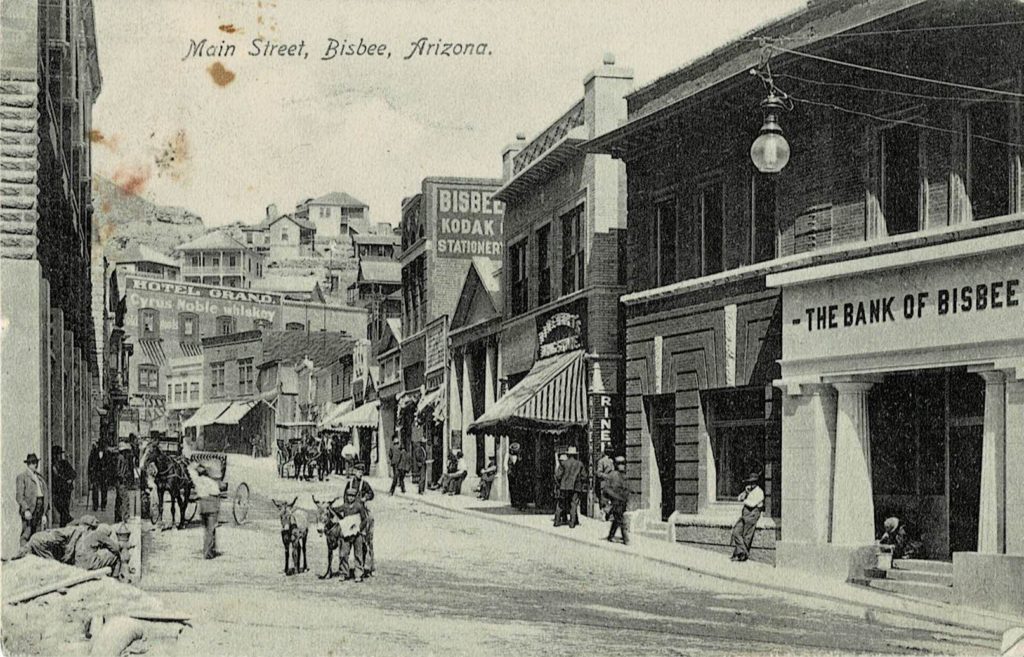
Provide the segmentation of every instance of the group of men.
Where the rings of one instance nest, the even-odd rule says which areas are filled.
[[[629,540],[625,514],[628,506],[629,490],[625,477],[626,463],[624,456],[614,456],[613,448],[607,447],[596,465],[596,494],[601,504],[605,519],[612,521],[607,540],[613,541],[617,532],[621,533],[622,542],[627,545]],[[578,448],[571,446],[558,455],[558,465],[555,472],[556,508],[553,523],[555,527],[565,525],[574,528],[579,525],[579,507],[582,497],[589,490],[585,467],[578,457]]]
[[[115,577],[119,575],[120,565],[125,558],[128,547],[114,539],[112,527],[106,524],[100,524],[93,515],[84,515],[76,520],[70,522],[67,526],[37,531],[22,545],[15,559],[31,554],[46,559],[50,559],[89,570],[94,570],[110,567]]]
[[[395,434],[388,452],[388,460],[392,474],[392,483],[389,491],[392,496],[397,488],[405,494],[405,477],[411,473],[417,485],[417,494],[423,494],[427,486],[427,474],[426,469],[428,458],[426,442],[421,440],[414,443],[411,453],[403,444],[399,436]]]

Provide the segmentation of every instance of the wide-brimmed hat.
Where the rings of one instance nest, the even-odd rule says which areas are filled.
[[[615,456],[613,462],[617,465],[626,463],[626,458],[623,456]]]
[[[54,454],[62,454],[63,452],[63,447],[60,445],[53,445],[51,449],[51,453]]]
[[[565,450],[565,454],[570,455],[578,455],[578,451],[576,447],[572,446],[570,446]]]
[[[517,453],[519,452],[521,448],[519,443],[517,442],[512,442],[509,447],[509,451],[513,453]]]
[[[131,446],[128,441],[121,439],[118,443],[118,451],[130,450]]]
[[[34,453],[28,453],[24,462],[27,464],[36,463],[40,462],[38,456]]]
[[[366,465],[361,462],[357,462],[352,465],[354,470],[361,472],[365,470],[365,466]]]
[[[758,483],[761,476],[759,472],[753,472],[748,475],[744,478],[743,483],[747,484],[754,483]]]

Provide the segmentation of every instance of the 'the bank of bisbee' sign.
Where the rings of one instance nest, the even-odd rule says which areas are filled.
[[[437,253],[439,257],[458,258],[484,257],[500,260],[502,256],[502,222],[505,204],[491,198],[492,190],[461,187],[439,187],[436,191],[437,238],[436,243]]]

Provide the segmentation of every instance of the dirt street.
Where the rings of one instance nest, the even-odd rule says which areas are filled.
[[[323,483],[282,481],[266,475],[262,466],[258,471],[229,467],[229,479],[247,478],[257,496],[245,526],[221,525],[217,535],[222,556],[209,562],[200,558],[201,528],[147,533],[144,588],[162,599],[167,607],[194,613],[195,629],[183,636],[179,654],[255,655],[497,655],[670,654],[679,655],[911,653],[993,654],[996,638],[924,623],[886,624],[840,607],[821,608],[820,601],[781,595],[688,572],[422,504],[415,495],[390,497],[382,490],[371,505],[376,518],[377,575],[363,583],[318,580],[327,556],[323,539],[311,531],[308,549],[310,572],[286,578],[278,522],[270,497],[293,499],[312,509],[311,493],[328,498],[340,494],[341,479]],[[587,520],[575,532],[600,538],[607,525]]]

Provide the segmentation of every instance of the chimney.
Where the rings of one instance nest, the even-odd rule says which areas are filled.
[[[625,96],[633,88],[633,72],[631,68],[616,66],[614,54],[605,52],[602,65],[587,75],[584,80],[585,116],[585,123],[591,138],[616,128],[627,119],[627,110]]]
[[[503,177],[503,181],[507,183],[513,176],[513,159],[515,155],[522,151],[526,143],[526,138],[523,132],[517,133],[514,141],[506,146],[502,152]]]
[[[278,209],[276,204],[269,204],[266,208],[266,219],[271,220],[275,219],[279,216]]]

